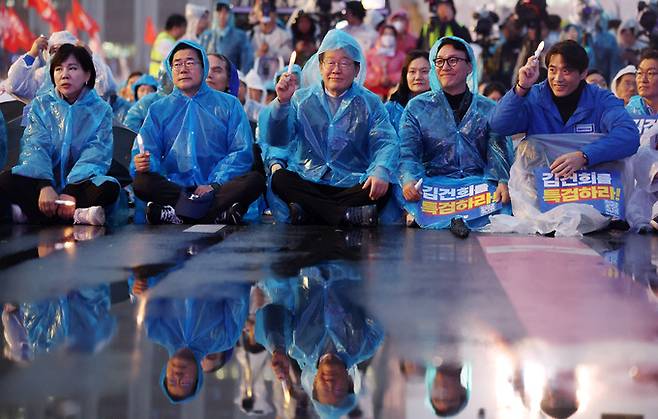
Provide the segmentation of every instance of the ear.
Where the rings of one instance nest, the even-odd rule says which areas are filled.
[[[585,70],[581,73],[580,74],[580,79],[581,81],[586,79],[587,75],[587,69]]]

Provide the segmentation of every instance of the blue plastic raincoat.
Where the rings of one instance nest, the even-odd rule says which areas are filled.
[[[208,53],[218,53],[225,56],[245,74],[247,74],[254,64],[254,53],[248,35],[242,30],[235,27],[232,11],[231,13],[228,24],[224,29],[220,29],[215,19],[212,29],[207,29],[200,37],[199,42]],[[214,4],[227,4],[231,8],[230,2],[223,0],[219,0]]]
[[[399,127],[403,112],[405,108],[398,102],[394,101],[389,101],[385,103],[385,107],[389,115],[390,122],[395,130],[399,133]]]
[[[150,152],[150,170],[164,176],[173,182],[185,187],[225,183],[233,178],[249,171],[253,161],[252,150],[253,140],[248,120],[238,99],[230,95],[212,90],[205,82],[208,71],[208,62],[207,57],[201,46],[191,41],[182,40],[176,44],[166,61],[167,72],[172,76],[172,70],[169,62],[172,54],[182,42],[202,52],[203,60],[203,72],[201,85],[197,93],[191,98],[186,96],[177,88],[168,96],[152,104],[145,121],[139,132],[143,140],[145,150]],[[133,157],[140,151],[136,140],[132,151]],[[134,159],[131,163],[131,174],[135,174]]]
[[[143,85],[152,86],[155,91],[157,91],[159,87],[158,80],[157,82],[156,78],[148,74],[144,74],[136,80],[133,86],[133,91],[134,101],[138,101],[137,94],[138,88]]]
[[[66,185],[90,180],[97,186],[107,181],[118,183],[115,179],[106,175],[112,160],[113,147],[112,124],[112,111],[109,105],[98,96],[95,91],[85,89],[75,103],[69,104],[52,88],[47,93],[34,98],[28,118],[28,124],[21,140],[21,151],[17,165],[12,168],[12,174],[50,181],[57,192],[61,192]]]
[[[652,116],[652,114],[650,110],[645,103],[641,96],[637,95],[630,98],[629,102],[625,108],[631,116],[639,117],[643,117]]]
[[[152,104],[158,100],[167,96],[173,89],[173,84],[164,66],[161,67],[158,78],[158,85],[157,92],[144,96],[134,104],[127,113],[123,121],[123,124],[135,132],[139,132],[146,118],[149,109]]]
[[[298,277],[283,280],[271,279],[260,284],[272,302],[256,312],[255,340],[272,352],[276,349],[284,349],[288,356],[296,360],[302,370],[302,383],[308,395],[312,397],[312,384],[320,357],[329,350],[341,358],[354,381],[356,394],[351,395],[338,407],[324,405],[312,398],[316,411],[322,418],[339,417],[348,413],[356,404],[358,374],[356,365],[372,357],[383,342],[384,333],[378,322],[369,316],[355,301],[355,295],[361,287],[361,275],[356,268],[340,263],[328,263],[300,269]]]
[[[201,367],[201,361],[206,354],[230,351],[235,346],[240,336],[248,315],[250,286],[246,284],[220,284],[222,297],[217,294],[217,283],[207,290],[207,298],[180,298],[158,297],[147,300],[146,304],[144,322],[147,337],[165,348],[171,358],[178,350],[187,348],[192,351],[197,362],[198,378],[197,385],[191,397],[184,399],[185,403],[197,395],[203,384],[203,373]],[[166,364],[161,373],[159,382],[164,392],[172,403],[177,403],[168,394],[164,386],[166,371]]]
[[[120,123],[120,122],[124,120],[127,114],[132,107],[132,103],[122,97],[117,95],[116,93],[112,93],[107,100],[111,107],[112,108],[114,120]]]

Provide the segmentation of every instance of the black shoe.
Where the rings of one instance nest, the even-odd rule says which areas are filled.
[[[148,224],[156,225],[161,224],[182,224],[183,222],[180,218],[176,216],[175,209],[171,206],[167,205],[163,206],[154,202],[148,202],[146,210],[146,219]]]
[[[293,202],[288,204],[290,216],[290,223],[293,225],[303,225],[308,223],[308,217],[305,212],[302,206],[297,203]]]
[[[242,213],[240,204],[236,202],[227,209],[219,214],[215,220],[215,224],[240,225],[242,224],[242,219],[243,215]]]
[[[658,215],[652,219],[649,223],[654,230],[657,231],[658,231]]]
[[[451,219],[450,228],[451,233],[455,235],[456,237],[465,239],[469,236],[470,232],[469,228],[464,221],[463,218],[456,217]]]
[[[351,207],[346,210],[343,219],[344,223],[351,226],[359,226],[372,227],[378,225],[378,213],[376,205],[365,205],[367,206]]]

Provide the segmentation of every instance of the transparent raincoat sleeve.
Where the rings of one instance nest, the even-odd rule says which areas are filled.
[[[514,158],[514,152],[511,138],[489,131],[489,140],[487,144],[487,149],[486,166],[484,170],[484,178],[492,181],[505,183],[509,182],[510,171]]]
[[[139,131],[144,146],[144,150],[150,152],[150,172],[157,173],[166,176],[167,174],[162,172],[161,159],[165,151],[162,143],[161,134],[162,130],[160,121],[158,117],[158,112],[148,112],[146,118]],[[136,174],[134,160],[135,155],[140,153],[139,145],[136,138],[133,144],[131,155],[130,171],[133,178]]]
[[[360,181],[362,184],[371,175],[387,182],[394,182],[397,169],[397,163],[400,156],[399,141],[398,136],[390,122],[388,113],[382,103],[377,103],[376,109],[373,110],[373,114],[370,121],[370,129],[368,137],[369,145],[369,150],[371,154],[371,162],[364,177]]]
[[[425,173],[424,167],[422,163],[422,134],[418,120],[416,115],[407,108],[402,114],[400,122],[400,149],[399,172],[401,187],[410,182],[415,182],[424,177]]]
[[[247,117],[238,100],[234,99],[232,102],[232,108],[228,125],[228,136],[227,134],[228,150],[227,155],[217,164],[210,175],[215,183],[224,184],[235,177],[246,173],[250,170],[253,160],[253,140],[250,126]]]
[[[263,130],[261,134],[265,144],[270,147],[279,147],[283,148],[289,146],[293,139],[296,133],[295,126],[295,116],[297,113],[297,104],[295,100],[295,95],[290,102],[282,105],[277,98],[268,105],[268,111],[264,119]]]
[[[33,63],[29,65],[25,62],[24,55],[14,62],[9,69],[4,85],[8,92],[27,99],[31,99],[35,97],[37,91],[41,85],[44,75],[44,70],[36,71],[44,67],[43,61],[39,58],[35,59]]]
[[[77,183],[91,178],[95,176],[105,176],[111,164],[113,151],[112,116],[111,109],[103,103],[101,109],[105,109],[105,114],[95,114],[96,118],[101,118],[99,128],[93,137],[86,142],[80,156],[67,176],[67,184]]]
[[[44,119],[47,113],[43,108],[38,98],[33,103],[30,111],[28,115],[28,123],[21,140],[21,150],[17,165],[12,169],[11,173],[36,179],[49,180],[54,186],[55,180],[53,169],[53,153],[54,153],[50,130]]]

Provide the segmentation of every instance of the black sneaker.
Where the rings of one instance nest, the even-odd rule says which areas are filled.
[[[652,219],[649,223],[654,230],[658,231],[658,215]]]
[[[242,213],[240,204],[236,202],[227,209],[219,214],[215,220],[215,224],[242,225],[242,219],[243,215]]]
[[[463,218],[457,217],[451,219],[450,228],[451,233],[455,235],[456,237],[464,239],[468,237],[470,233],[470,229],[469,228],[464,221]]]
[[[308,217],[305,212],[302,206],[297,203],[293,202],[288,204],[290,215],[290,223],[293,225],[303,225],[308,223]]]
[[[367,206],[351,207],[346,210],[343,219],[346,225],[357,226],[372,227],[378,225],[378,213],[376,205],[365,205]]]
[[[153,225],[164,224],[183,224],[183,222],[180,218],[176,216],[175,210],[172,206],[168,205],[164,206],[153,202],[148,202],[146,210],[146,219],[148,223]]]

